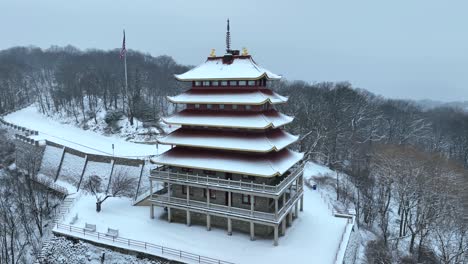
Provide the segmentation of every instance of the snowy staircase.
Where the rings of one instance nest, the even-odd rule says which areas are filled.
[[[52,225],[56,225],[59,221],[64,220],[65,214],[69,212],[70,208],[75,200],[76,197],[72,196],[69,196],[65,198],[60,206],[56,212],[55,210],[55,214],[52,220]],[[42,246],[41,251],[38,256],[34,264],[43,264],[47,263],[46,252],[50,252],[50,240],[52,240],[56,238],[51,234],[48,238],[43,240],[42,242]]]

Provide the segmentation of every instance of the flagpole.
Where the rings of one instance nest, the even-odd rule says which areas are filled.
[[[127,70],[127,64],[126,55],[127,53],[125,49],[124,56],[124,63],[125,79],[125,93],[127,97],[128,95],[128,87]],[[124,35],[124,42],[125,40],[125,30],[123,31]]]

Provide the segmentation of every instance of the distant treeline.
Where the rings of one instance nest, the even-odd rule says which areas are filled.
[[[146,119],[157,118],[159,114],[167,109],[165,96],[178,93],[183,85],[175,81],[172,74],[185,72],[189,67],[179,65],[169,56],[153,57],[147,54],[131,51],[127,52],[128,72],[128,89],[125,89],[124,65],[123,60],[119,58],[119,50],[106,51],[96,50],[81,51],[71,46],[63,47],[52,47],[46,50],[32,47],[17,47],[6,50],[0,52],[0,113],[38,101],[43,113],[56,112],[62,112],[75,117],[77,121],[94,117],[99,108],[121,110],[133,121],[134,116]]]
[[[458,179],[466,174],[468,166],[468,113],[461,109],[442,107],[426,110],[411,101],[386,99],[363,90],[354,88],[348,83],[325,83],[309,84],[301,81],[293,82],[283,81],[269,84],[275,90],[289,98],[288,104],[278,106],[280,111],[295,117],[295,121],[287,128],[291,133],[300,135],[300,141],[293,147],[306,153],[306,158],[320,162],[349,175],[352,185],[336,182],[337,200],[353,203],[357,211],[357,220],[377,232],[382,240],[370,245],[367,252],[385,252],[392,247],[400,249],[399,243],[409,237],[409,252],[412,258],[417,256],[419,264],[426,249],[445,263],[457,263],[468,250],[466,241],[467,227],[461,223],[460,186]],[[28,47],[11,48],[0,52],[0,114],[36,102],[44,113],[61,113],[75,118],[77,122],[94,119],[99,111],[103,109],[118,116],[125,115],[132,121],[135,117],[144,121],[157,121],[161,116],[169,114],[175,109],[167,103],[166,96],[177,94],[189,87],[174,80],[173,75],[187,71],[190,67],[177,64],[170,56],[154,57],[134,51],[128,51],[128,89],[125,88],[123,61],[119,59],[119,50],[107,51],[94,50],[80,51],[72,46],[61,48],[56,46],[46,50]],[[433,246],[438,240],[444,249],[443,256]],[[397,228],[391,224],[396,213],[400,224]],[[445,235],[456,241],[447,246]],[[378,255],[385,259],[392,259],[392,254]],[[373,259],[380,263],[391,263]]]

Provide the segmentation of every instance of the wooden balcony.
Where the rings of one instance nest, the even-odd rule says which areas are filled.
[[[217,178],[195,174],[172,172],[169,169],[162,167],[152,170],[150,180],[156,180],[164,182],[168,182],[176,184],[185,185],[202,188],[207,188],[216,190],[236,192],[253,195],[272,198],[278,197],[280,195],[295,181],[302,176],[304,167],[301,165],[294,166],[288,171],[289,175],[275,185],[260,184],[239,180],[239,181],[227,179]]]
[[[293,208],[293,207],[303,195],[303,187],[301,185],[296,188],[291,188],[288,199],[287,199],[280,209],[279,207],[276,212],[271,212],[271,213],[255,211],[252,206],[250,210],[241,208],[210,203],[209,200],[205,201],[198,201],[176,197],[172,197],[167,193],[163,195],[152,195],[150,198],[150,202],[157,206],[174,208],[213,215],[247,221],[250,221],[262,224],[274,226],[279,224]]]

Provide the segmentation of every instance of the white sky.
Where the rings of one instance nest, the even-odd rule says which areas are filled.
[[[77,0],[73,1],[53,0],[1,0],[0,5],[0,49],[21,45],[31,45],[47,48],[53,45],[72,45],[81,49],[94,48],[107,49],[120,48],[122,29],[126,28],[128,48],[150,53],[155,56],[166,54],[174,57],[178,63],[196,65],[204,61],[213,47],[220,55],[225,50],[225,19],[230,17],[233,48],[247,47],[258,63],[290,80],[301,79],[309,82],[332,81],[349,81],[355,86],[389,97],[397,98],[428,99],[448,101],[455,100],[468,100],[468,0],[400,0],[386,1],[364,0],[300,0],[290,1],[240,0],[236,1],[204,0],[195,1],[173,0],[169,1],[151,0],[128,1],[118,0]]]

